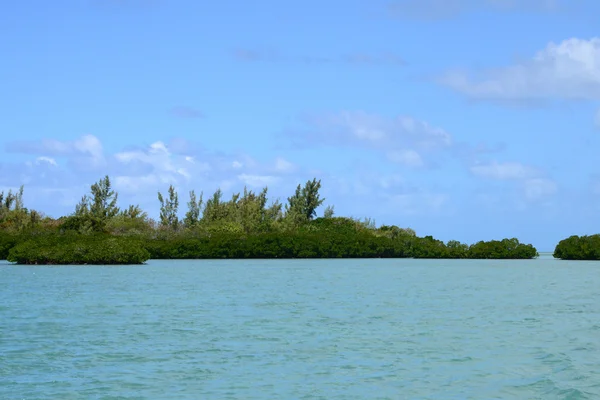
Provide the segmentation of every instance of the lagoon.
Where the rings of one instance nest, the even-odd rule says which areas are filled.
[[[18,266],[0,263],[0,398],[5,399],[304,399],[600,399],[600,262],[572,262],[556,260],[546,254],[535,260],[415,260],[411,259],[295,260],[150,261],[142,266]]]

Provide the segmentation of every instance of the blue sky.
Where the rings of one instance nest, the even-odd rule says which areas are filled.
[[[334,204],[337,213],[415,229],[418,234],[470,242],[513,236],[549,251],[564,236],[599,232],[600,210],[600,41],[594,16],[600,15],[600,3],[595,1],[529,0],[346,0],[284,2],[272,0],[204,2],[188,0],[42,0],[4,3],[0,15],[0,85],[1,135],[0,190],[25,185],[26,204],[54,216],[70,213],[90,184],[109,173],[119,191],[121,204],[138,203],[155,216],[159,210],[155,192],[176,185],[183,203],[190,188],[210,194],[219,186],[227,193],[268,185],[271,197],[285,199],[298,183],[314,177],[322,179],[326,204]]]

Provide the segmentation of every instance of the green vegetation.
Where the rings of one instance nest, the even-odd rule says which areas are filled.
[[[84,196],[71,215],[54,219],[24,208],[22,200],[23,187],[16,193],[0,194],[0,257],[21,264],[140,264],[149,259],[276,258],[479,258],[484,259],[533,258],[539,255],[533,246],[522,244],[516,239],[506,239],[499,241],[479,242],[470,246],[456,241],[445,243],[428,236],[419,238],[412,229],[385,225],[377,227],[374,221],[335,216],[333,205],[326,206],[321,218],[317,216],[317,211],[326,201],[320,196],[321,180],[313,179],[298,187],[285,203],[267,201],[268,188],[255,192],[244,188],[243,192],[233,194],[229,200],[224,199],[220,189],[205,201],[203,191],[198,195],[191,190],[184,218],[179,218],[179,196],[174,186],[170,186],[165,194],[158,192],[157,196],[160,206],[159,221],[154,221],[136,204],[120,210],[117,204],[118,197],[108,176],[91,186],[89,195]]]
[[[107,265],[126,264],[142,264],[151,257],[138,238],[119,238],[103,234],[83,235],[70,233],[61,235],[43,235],[21,242],[10,250],[8,260],[21,264],[103,264]]]
[[[554,251],[554,257],[566,260],[600,260],[600,234],[585,236],[572,236],[559,242]]]

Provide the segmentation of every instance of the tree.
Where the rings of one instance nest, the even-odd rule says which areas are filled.
[[[203,212],[202,220],[207,223],[213,223],[218,221],[222,219],[225,214],[222,199],[222,192],[220,188],[215,191],[213,195],[210,199],[206,201],[205,206]]]
[[[74,215],[78,216],[82,216],[87,215],[90,213],[89,201],[90,203],[88,196],[84,195],[80,201],[76,206]]]
[[[321,187],[321,181],[314,178],[311,180],[307,181],[303,187],[299,184],[296,189],[294,195],[288,198],[288,203],[286,206],[286,215],[297,223],[307,222],[313,219],[316,215],[316,209],[324,203],[325,199],[320,198],[319,191]]]
[[[84,195],[80,201],[76,206],[75,215],[80,216],[90,216],[102,221],[104,221],[115,216],[119,213],[119,209],[117,206],[118,194],[114,190],[113,191],[109,176],[106,176],[90,186],[90,196]]]
[[[334,206],[333,206],[330,205],[325,208],[323,216],[325,218],[332,218],[334,215]]]
[[[188,228],[190,228],[197,225],[200,220],[200,216],[203,202],[203,192],[200,193],[199,199],[196,198],[195,190],[189,192],[190,197],[190,201],[187,203],[188,207],[188,211],[186,213],[184,220],[184,225]]]
[[[160,208],[160,224],[165,227],[168,227],[174,230],[178,229],[179,223],[179,219],[177,215],[178,211],[179,204],[178,199],[178,195],[173,186],[174,185],[170,185],[168,191],[169,198],[165,200],[162,194],[158,191],[158,199],[161,205]]]
[[[140,206],[138,205],[128,205],[130,206],[126,209],[122,210],[120,213],[121,216],[132,219],[138,219],[145,220],[148,216],[146,212],[142,210]]]
[[[41,222],[41,215],[36,211],[25,208],[23,204],[23,197],[24,187],[22,186],[14,193],[10,189],[8,193],[0,192],[0,228],[12,231],[22,231],[33,227],[37,225]]]
[[[113,189],[109,177],[106,176],[91,186],[91,202],[89,206],[89,210],[92,216],[99,218],[101,220],[105,220],[114,217],[119,213],[119,209],[117,206],[118,194]]]
[[[12,190],[9,190],[8,193],[0,192],[0,216],[5,213],[12,210],[19,211],[23,209],[23,200],[22,200],[24,188],[22,185],[17,192],[13,194]]]

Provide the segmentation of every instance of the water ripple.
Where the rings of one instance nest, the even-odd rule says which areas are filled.
[[[600,399],[600,346],[598,342],[600,303],[596,300],[600,279],[596,263],[573,263],[543,259],[531,261],[397,260],[196,261],[152,262],[143,267],[17,267],[0,264],[0,398],[5,399],[195,399],[202,398],[235,399],[289,398],[294,399]]]

